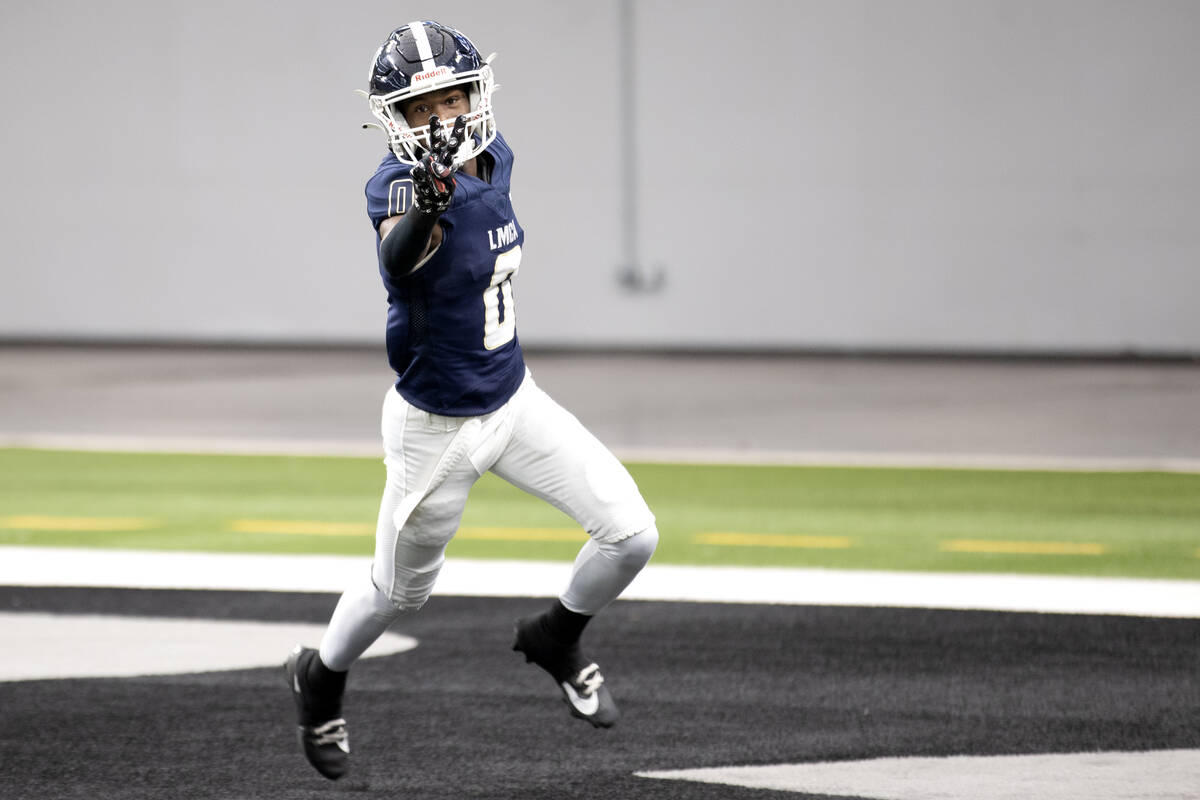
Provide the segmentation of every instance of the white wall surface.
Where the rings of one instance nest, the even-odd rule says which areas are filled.
[[[371,54],[391,29],[415,18],[435,18],[465,30],[485,53],[499,50],[497,119],[519,156],[513,196],[528,239],[517,289],[520,333],[526,344],[1200,353],[1200,4],[1186,0],[908,0],[746,0],[734,3],[635,0],[636,92],[619,92],[619,3],[542,1],[354,4],[119,0],[105,5],[63,1],[5,7],[0,26],[0,337],[379,342],[385,311],[361,189],[383,152],[382,134],[358,129],[370,116],[352,90],[364,86]],[[666,278],[658,292],[634,293],[622,287],[621,126],[632,126],[637,142],[640,265]]]

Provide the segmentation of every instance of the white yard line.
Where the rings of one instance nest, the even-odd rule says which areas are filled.
[[[29,612],[0,612],[0,638],[5,642],[5,656],[0,661],[0,681],[176,674],[280,666],[295,643],[317,646],[326,624],[162,618],[103,615],[71,615]],[[403,652],[418,646],[414,638],[386,631],[364,654],[365,658]]]
[[[914,573],[804,569],[677,566],[651,563],[622,595],[626,599],[671,601],[928,608],[1200,618],[1200,581],[981,574]],[[369,571],[369,557],[312,555],[236,554],[24,547],[0,546],[0,585],[109,587],[270,591],[340,592]],[[434,591],[439,596],[553,597],[562,592],[570,575],[570,563],[457,559],[448,559]]]
[[[1143,752],[1099,752],[1068,754],[886,758],[858,761],[723,767],[636,773],[641,777],[731,785],[813,795],[831,795],[880,800],[1153,800],[1183,800],[1197,797],[1196,787],[1200,785],[1200,750],[1168,750]]]

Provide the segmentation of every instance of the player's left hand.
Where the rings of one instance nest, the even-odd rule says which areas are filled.
[[[430,148],[411,171],[414,184],[414,206],[423,211],[438,213],[446,211],[449,207],[456,184],[453,175],[459,167],[455,160],[455,155],[464,141],[466,116],[459,116],[448,134],[438,117],[430,116],[429,127]]]

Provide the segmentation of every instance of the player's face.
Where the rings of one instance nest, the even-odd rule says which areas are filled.
[[[409,126],[415,128],[428,124],[430,116],[437,115],[442,122],[452,123],[456,117],[469,113],[469,101],[465,88],[459,87],[452,87],[445,89],[431,91],[407,100],[402,106],[401,110]]]

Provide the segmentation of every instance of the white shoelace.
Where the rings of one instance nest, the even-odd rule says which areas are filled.
[[[590,696],[603,685],[604,679],[600,672],[597,664],[593,663],[583,669],[575,679],[574,683],[582,689],[582,696]]]
[[[313,742],[319,746],[331,744],[338,744],[347,740],[346,720],[338,717],[312,729]]]

